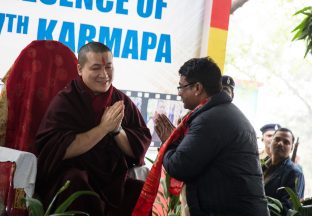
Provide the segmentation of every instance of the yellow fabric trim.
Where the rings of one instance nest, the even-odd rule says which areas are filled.
[[[6,83],[6,81],[8,78],[9,74],[11,70],[11,68],[10,68],[1,80],[3,83]]]
[[[8,78],[11,68],[10,68],[2,79],[2,82],[5,84],[3,88],[0,93],[0,146],[4,146],[5,140],[6,130],[8,114],[8,104],[6,90],[6,82]]]
[[[24,189],[22,188],[17,188],[16,190],[15,188],[15,193],[14,208],[19,209],[25,209],[26,211],[26,206],[24,201],[21,199],[25,198],[26,195]]]
[[[5,86],[4,86],[1,92],[0,97],[0,146],[4,146],[6,130],[7,121],[8,113],[8,108],[7,99],[6,90]]]
[[[226,48],[227,36],[228,32],[225,30],[220,29],[211,27],[209,31],[208,48],[208,55],[218,64],[223,74],[225,60]]]

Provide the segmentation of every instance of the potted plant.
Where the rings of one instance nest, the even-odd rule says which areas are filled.
[[[24,198],[24,200],[27,204],[30,216],[72,216],[77,214],[84,215],[89,215],[88,213],[80,211],[67,211],[68,207],[72,204],[72,202],[76,200],[79,196],[84,195],[91,195],[99,197],[100,196],[96,193],[92,191],[78,191],[70,195],[61,205],[57,207],[53,214],[52,212],[51,214],[51,210],[55,201],[59,194],[60,194],[70,186],[70,181],[66,181],[66,182],[58,191],[52,200],[48,207],[46,211],[44,211],[43,205],[41,201],[39,199],[31,198]]]
[[[312,198],[307,198],[302,201],[301,202],[298,196],[291,188],[287,187],[282,187],[277,190],[286,190],[290,198],[290,200],[292,204],[292,209],[287,210],[287,216],[311,216],[312,214],[312,205],[310,204],[305,204],[312,200]],[[270,212],[271,216],[281,216],[281,214],[283,207],[280,201],[271,197],[267,196],[268,201],[268,205]]]

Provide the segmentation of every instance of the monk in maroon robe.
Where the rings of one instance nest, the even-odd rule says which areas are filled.
[[[71,181],[69,188],[62,193],[57,201],[56,206],[61,203],[72,193],[79,190],[89,190],[97,192],[100,198],[93,196],[81,196],[71,205],[70,209],[83,211],[88,213],[92,216],[113,215],[130,215],[135,205],[143,185],[142,181],[127,178],[127,173],[130,168],[144,164],[144,157],[151,141],[151,135],[139,111],[129,97],[112,86],[113,74],[113,58],[110,49],[103,44],[96,42],[90,42],[81,48],[78,55],[78,63],[77,67],[79,76],[65,87],[52,101],[40,125],[36,138],[36,145],[38,152],[38,169],[36,185],[36,191],[46,207],[51,201],[57,191],[67,180]]]

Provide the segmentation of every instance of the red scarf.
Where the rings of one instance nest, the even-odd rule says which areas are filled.
[[[149,173],[145,182],[139,198],[138,199],[135,207],[132,213],[132,216],[146,216],[150,215],[151,210],[153,206],[154,201],[157,195],[161,174],[163,159],[165,153],[169,145],[175,142],[187,132],[187,124],[186,124],[193,112],[197,110],[205,104],[209,100],[207,99],[203,101],[199,105],[188,114],[184,117],[180,124],[174,130],[169,137],[161,147],[159,151],[156,159]],[[183,182],[181,182],[171,177],[170,181],[170,185],[169,192],[175,195],[179,195],[181,191],[183,186]]]
[[[104,111],[107,107],[112,105],[112,96],[114,88],[112,84],[107,91],[103,93],[96,95],[94,93],[83,81],[81,77],[79,77],[78,80],[82,87],[87,91],[91,98],[92,107],[95,114],[95,119],[96,123],[99,123],[104,112]]]

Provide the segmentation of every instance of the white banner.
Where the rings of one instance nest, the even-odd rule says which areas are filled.
[[[1,0],[0,13],[0,47],[1,51],[0,66],[0,77],[4,76],[22,49],[33,40],[58,40],[72,49],[76,54],[80,47],[88,41],[99,41],[109,46],[114,54],[115,76],[114,84],[117,88],[138,91],[144,91],[173,94],[177,94],[176,88],[178,81],[178,70],[185,61],[193,57],[199,57],[201,50],[203,44],[207,44],[207,35],[203,36],[209,27],[207,20],[210,16],[212,0],[198,0],[194,1],[186,0]]]

